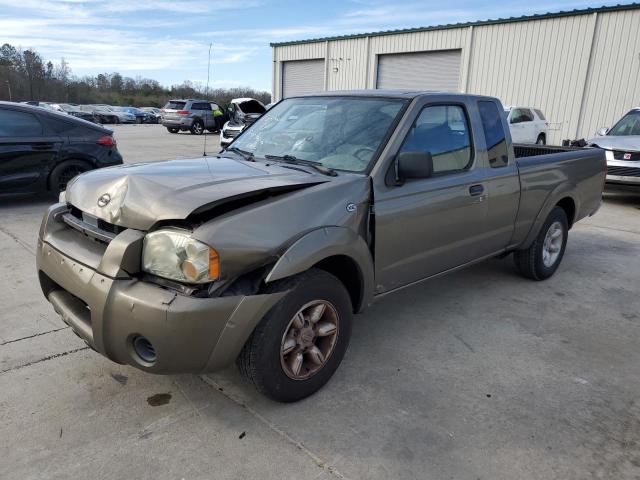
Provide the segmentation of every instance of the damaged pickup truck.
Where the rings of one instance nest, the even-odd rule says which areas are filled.
[[[553,275],[562,260],[569,232],[575,222],[598,211],[606,172],[604,152],[598,149],[575,149],[512,145],[502,106],[495,98],[456,94],[363,91],[327,93],[283,100],[237,137],[225,151],[210,157],[114,167],[82,174],[71,182],[58,203],[48,209],[39,232],[37,266],[43,293],[56,311],[88,345],[110,359],[152,373],[211,372],[236,361],[243,375],[270,398],[287,402],[299,400],[317,391],[328,381],[343,359],[351,334],[353,315],[385,294],[490,257],[512,253],[518,270],[525,276],[540,281]]]

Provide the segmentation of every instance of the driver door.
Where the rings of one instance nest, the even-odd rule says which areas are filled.
[[[428,178],[406,180],[403,184],[390,184],[388,173],[382,185],[375,184],[375,260],[377,294],[389,291],[445,271],[478,258],[486,249],[483,240],[487,210],[487,195],[482,168],[482,159],[476,159],[468,107],[458,102],[424,105],[417,114],[398,151],[420,151],[432,153],[434,175]]]

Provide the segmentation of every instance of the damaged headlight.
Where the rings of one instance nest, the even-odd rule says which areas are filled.
[[[168,279],[188,283],[204,283],[216,280],[219,276],[219,259],[216,250],[209,246],[192,238],[189,231],[176,228],[165,228],[148,234],[144,237],[142,259],[142,269],[146,272]]]

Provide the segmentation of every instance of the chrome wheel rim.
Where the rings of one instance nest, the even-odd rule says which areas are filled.
[[[331,303],[325,300],[315,300],[302,306],[288,324],[282,338],[280,354],[281,365],[286,375],[293,380],[304,380],[311,377],[321,370],[329,359],[336,345],[339,331],[339,317],[335,308]]]
[[[203,129],[203,127],[198,123],[194,125],[194,131],[198,134],[202,133]]]
[[[543,258],[543,262],[546,267],[550,267],[554,265],[560,254],[564,238],[563,228],[560,222],[554,221],[550,226],[545,236],[542,252]]]

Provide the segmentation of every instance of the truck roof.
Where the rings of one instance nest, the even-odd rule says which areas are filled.
[[[445,95],[449,97],[473,97],[477,98],[494,99],[493,97],[454,92],[432,91],[404,90],[405,89],[362,89],[358,90],[325,91],[304,95],[300,95],[300,97],[331,96],[351,96],[374,97],[394,98],[411,99],[422,96],[441,96]]]

